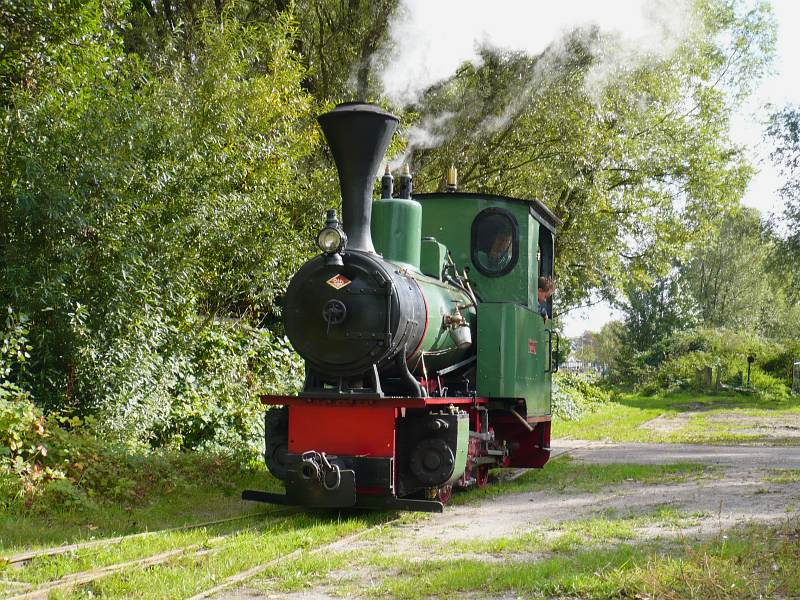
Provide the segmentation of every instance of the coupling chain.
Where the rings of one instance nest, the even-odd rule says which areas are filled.
[[[335,463],[331,463],[329,458],[324,452],[320,453],[312,450],[306,452],[301,455],[302,463],[316,472],[319,485],[329,491],[337,490],[340,485],[341,481],[341,475],[339,466]],[[327,481],[329,473],[334,473],[333,483],[330,486]],[[333,455],[332,459],[337,458]]]

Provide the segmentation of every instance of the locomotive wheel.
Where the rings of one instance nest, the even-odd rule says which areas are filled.
[[[482,488],[488,486],[489,469],[489,465],[480,465],[477,470],[477,482],[478,488]]]
[[[451,498],[452,492],[452,485],[448,485],[439,487],[437,491],[437,495],[439,500],[443,504],[447,504]]]

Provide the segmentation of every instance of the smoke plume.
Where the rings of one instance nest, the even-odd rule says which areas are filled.
[[[622,64],[634,62],[638,56],[668,55],[691,30],[690,12],[686,0],[614,0],[607,2],[592,0],[564,0],[557,2],[547,2],[527,0],[496,0],[488,3],[483,0],[402,0],[401,6],[390,24],[390,42],[378,60],[384,65],[380,75],[385,98],[395,106],[404,107],[418,102],[423,92],[432,85],[449,77],[465,62],[480,63],[479,48],[485,47],[521,51],[536,57],[576,28],[598,26],[603,32],[616,34],[619,40],[614,50],[605,52],[594,73],[590,74],[588,85],[602,85],[604,78]]]

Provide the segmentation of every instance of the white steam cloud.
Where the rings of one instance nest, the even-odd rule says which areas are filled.
[[[613,48],[598,49],[600,60],[586,80],[587,92],[600,89],[617,68],[633,65],[644,56],[667,56],[693,28],[688,0],[562,0],[558,1],[526,0],[403,0],[400,9],[390,25],[390,41],[385,52],[377,59],[385,66],[381,72],[384,97],[396,106],[402,107],[415,103],[430,86],[451,76],[465,62],[479,63],[478,49],[483,46],[526,52],[535,57],[548,48],[552,50],[565,35],[579,27],[599,26],[602,31],[616,34],[618,42]]]

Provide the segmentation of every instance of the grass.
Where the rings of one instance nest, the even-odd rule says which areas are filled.
[[[24,583],[37,583],[57,579],[66,574],[129,561],[193,543],[200,543],[205,551],[199,554],[191,552],[171,558],[168,562],[141,569],[130,569],[90,583],[73,592],[53,591],[50,598],[84,598],[88,597],[123,598],[134,592],[137,598],[160,600],[170,598],[185,598],[210,588],[232,575],[300,549],[312,549],[380,523],[390,517],[389,513],[373,512],[354,512],[344,516],[323,511],[310,511],[298,514],[288,521],[272,525],[254,523],[250,528],[222,541],[212,542],[213,533],[206,530],[165,534],[112,547],[92,548],[57,556],[35,559],[20,569],[0,571],[7,580]],[[286,565],[277,565],[264,573],[279,573],[283,584],[290,587],[300,582],[310,581],[342,562],[342,555],[329,555],[321,563],[312,557],[287,572]],[[323,569],[312,570],[319,564],[328,565]]]
[[[764,482],[779,483],[796,483],[800,482],[800,471],[794,470],[770,469],[763,478]]]
[[[242,502],[240,496],[242,489],[263,489],[274,491],[280,489],[279,482],[261,467],[243,469],[231,464],[220,464],[213,478],[202,472],[196,472],[182,458],[180,468],[186,469],[183,478],[190,482],[184,486],[166,489],[155,484],[143,495],[135,501],[115,502],[106,500],[79,507],[66,507],[55,502],[50,504],[43,500],[35,510],[27,510],[22,506],[0,513],[0,553],[45,547],[157,530],[245,515],[264,515],[267,505]]]
[[[724,444],[761,443],[770,439],[757,429],[745,422],[748,418],[767,420],[775,418],[794,423],[800,414],[800,398],[777,402],[764,402],[748,396],[732,396],[681,394],[658,397],[646,397],[634,395],[618,395],[613,401],[578,421],[554,420],[552,437],[568,437],[590,440],[604,440],[618,442],[646,442]],[[779,439],[783,445],[800,445],[800,437]],[[659,427],[645,425],[657,417],[660,422]]]
[[[725,599],[798,597],[800,593],[800,576],[796,567],[800,562],[800,529],[796,520],[788,520],[776,528],[752,527],[703,540],[678,539],[674,542],[627,543],[625,534],[601,546],[586,547],[584,536],[626,532],[599,519],[574,526],[559,527],[562,533],[553,543],[544,543],[541,536],[532,533],[484,542],[466,542],[435,549],[426,557],[360,551],[347,553],[341,560],[296,561],[281,570],[293,582],[287,585],[277,573],[257,584],[261,590],[273,593],[313,587],[323,579],[322,573],[327,570],[326,593],[341,596],[351,594],[414,600],[432,598],[489,597],[516,597],[647,598]],[[460,553],[470,551],[470,557],[451,557],[454,547]],[[509,558],[508,553],[526,552],[523,559]],[[529,558],[532,549],[536,552],[536,558]],[[506,558],[497,561],[498,553]]]

